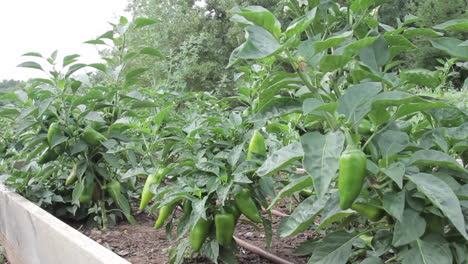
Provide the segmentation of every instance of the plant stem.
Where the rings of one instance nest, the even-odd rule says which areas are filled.
[[[107,211],[106,211],[104,198],[105,196],[104,191],[102,191],[101,199],[99,201],[99,205],[101,210],[102,224],[102,230],[104,231],[108,231],[109,224],[108,221]]]

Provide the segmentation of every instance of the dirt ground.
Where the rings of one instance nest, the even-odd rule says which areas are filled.
[[[139,225],[132,226],[126,222],[122,221],[119,225],[113,227],[107,232],[103,232],[95,228],[90,230],[79,230],[83,233],[99,243],[113,251],[133,264],[158,264],[169,263],[168,254],[167,249],[176,244],[166,238],[165,230],[163,228],[156,231],[153,227],[155,218],[142,213],[136,216]],[[308,231],[297,236],[289,238],[279,239],[276,234],[276,229],[281,217],[273,216],[273,224],[274,234],[272,244],[268,251],[284,259],[296,264],[307,263],[308,258],[291,255],[298,245],[314,236],[313,231]],[[240,222],[236,228],[235,236],[247,242],[264,249],[266,248],[265,235],[263,231],[259,232],[249,225]],[[240,263],[248,263],[263,264],[272,263],[251,252],[241,249],[237,257]],[[211,263],[210,261],[202,259],[192,260],[188,263]],[[285,205],[281,205],[275,209],[285,213],[289,213]]]

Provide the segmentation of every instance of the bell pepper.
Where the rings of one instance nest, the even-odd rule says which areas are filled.
[[[215,219],[216,237],[218,242],[221,246],[225,246],[229,244],[232,240],[235,228],[235,218],[233,214],[225,212],[222,212],[215,215]]]
[[[241,212],[237,206],[234,200],[226,200],[225,203],[225,210],[229,213],[233,214],[235,218],[236,222],[238,220],[242,213]]]
[[[92,201],[95,186],[94,182],[85,182],[85,186],[84,189],[79,198],[80,203],[87,203]]]
[[[153,184],[160,183],[161,180],[163,176],[162,174],[164,170],[160,168],[154,173],[148,176],[144,185],[141,196],[141,200],[139,208],[140,211],[145,209],[144,208],[146,207],[153,196],[153,194],[150,189],[151,185]]]
[[[37,162],[37,163],[41,165],[57,159],[58,156],[56,152],[53,150],[49,148],[40,156]]]
[[[70,173],[65,182],[65,185],[69,185],[75,182],[77,178],[77,169],[78,165],[76,164],[75,164],[72,169]]]
[[[107,138],[102,134],[94,129],[90,127],[87,127],[84,131],[81,137],[85,142],[91,145],[96,145],[103,141],[107,140]]]
[[[162,206],[161,208],[160,208],[158,217],[155,223],[154,228],[157,229],[161,228],[164,224],[166,220],[172,213],[176,206],[176,203],[173,203]]]
[[[264,138],[260,131],[256,130],[255,130],[249,144],[248,149],[247,156],[247,160],[250,160],[254,159],[255,155],[264,156],[266,156],[266,148]]]
[[[61,132],[61,130],[59,124],[54,122],[49,127],[47,134],[47,140],[50,146],[51,144],[52,146],[54,136],[55,136]]]
[[[372,125],[370,121],[366,119],[362,119],[360,123],[359,122],[358,130],[359,134],[370,134],[371,132]]]
[[[350,207],[354,210],[371,221],[375,222],[381,220],[385,215],[385,211],[379,206],[374,204],[360,203],[355,203]]]
[[[366,176],[366,170],[367,160],[365,154],[361,150],[354,146],[355,145],[350,144],[342,154],[339,160],[339,170],[338,185],[340,200],[340,207],[344,210],[350,208],[360,193]]]
[[[252,221],[258,223],[262,222],[262,218],[261,217],[258,209],[253,199],[251,198],[249,190],[245,187],[243,190],[235,195],[235,202],[239,210]]]
[[[207,237],[208,236],[211,224],[208,220],[200,218],[190,232],[190,236],[189,240],[190,244],[192,247],[194,252],[195,252],[199,251]]]

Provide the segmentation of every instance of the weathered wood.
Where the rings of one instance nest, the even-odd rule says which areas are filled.
[[[6,256],[11,264],[61,264],[65,263],[70,264],[102,264],[106,263],[121,264],[130,264],[130,263],[56,218],[16,193],[9,191],[2,185],[0,185],[0,242],[4,247]]]

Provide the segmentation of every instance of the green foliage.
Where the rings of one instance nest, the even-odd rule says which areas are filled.
[[[42,71],[46,77],[37,79],[25,88],[14,92],[1,92],[0,129],[0,181],[58,215],[93,221],[105,228],[121,217],[133,224],[132,209],[133,197],[144,190],[149,213],[160,212],[156,227],[165,227],[169,237],[178,242],[170,252],[171,263],[181,263],[196,251],[215,262],[235,263],[236,246],[231,237],[238,220],[252,225],[265,233],[266,245],[270,244],[273,236],[271,210],[281,199],[291,195],[298,201],[292,213],[281,220],[277,232],[280,237],[293,236],[312,228],[321,234],[298,247],[297,254],[310,255],[310,263],[382,263],[378,258],[409,263],[424,263],[428,259],[442,263],[462,263],[467,257],[467,184],[468,118],[465,91],[454,92],[447,89],[456,67],[464,67],[465,49],[462,40],[442,35],[450,31],[465,30],[465,20],[455,20],[430,28],[414,28],[415,17],[406,17],[394,27],[379,24],[374,11],[383,1],[353,1],[349,8],[333,1],[289,0],[277,5],[289,18],[283,18],[260,6],[230,6],[234,1],[207,1],[207,7],[193,7],[194,1],[137,1],[131,11],[142,16],[131,22],[122,17],[113,30],[85,43],[110,47],[102,53],[104,63],[77,64],[78,55],[68,55],[59,60],[57,51],[47,57],[34,53],[27,53],[34,58],[19,65]],[[442,65],[432,70],[401,66],[400,56],[420,48],[416,37],[430,37],[432,45],[453,58],[438,61]],[[353,163],[340,161],[350,148],[359,153],[361,183],[351,181]],[[228,12],[238,25],[233,32],[245,31],[245,38],[226,33]],[[200,242],[186,238],[199,223],[208,224],[199,233]],[[229,64],[230,70],[217,70],[221,77],[212,78],[214,66]],[[226,55],[221,43],[233,45],[231,56]],[[237,88],[233,90],[228,71],[234,72]],[[199,85],[217,86],[218,91],[207,92]],[[79,76],[75,72],[82,68],[96,71]],[[183,215],[176,217],[174,208],[184,205]],[[218,88],[229,89],[230,96],[221,96]],[[304,168],[304,175],[294,173],[298,167]],[[344,198],[348,186],[354,193]],[[259,214],[261,208],[267,208],[267,214]],[[157,179],[146,178],[157,172]],[[230,221],[219,221],[224,214]]]

